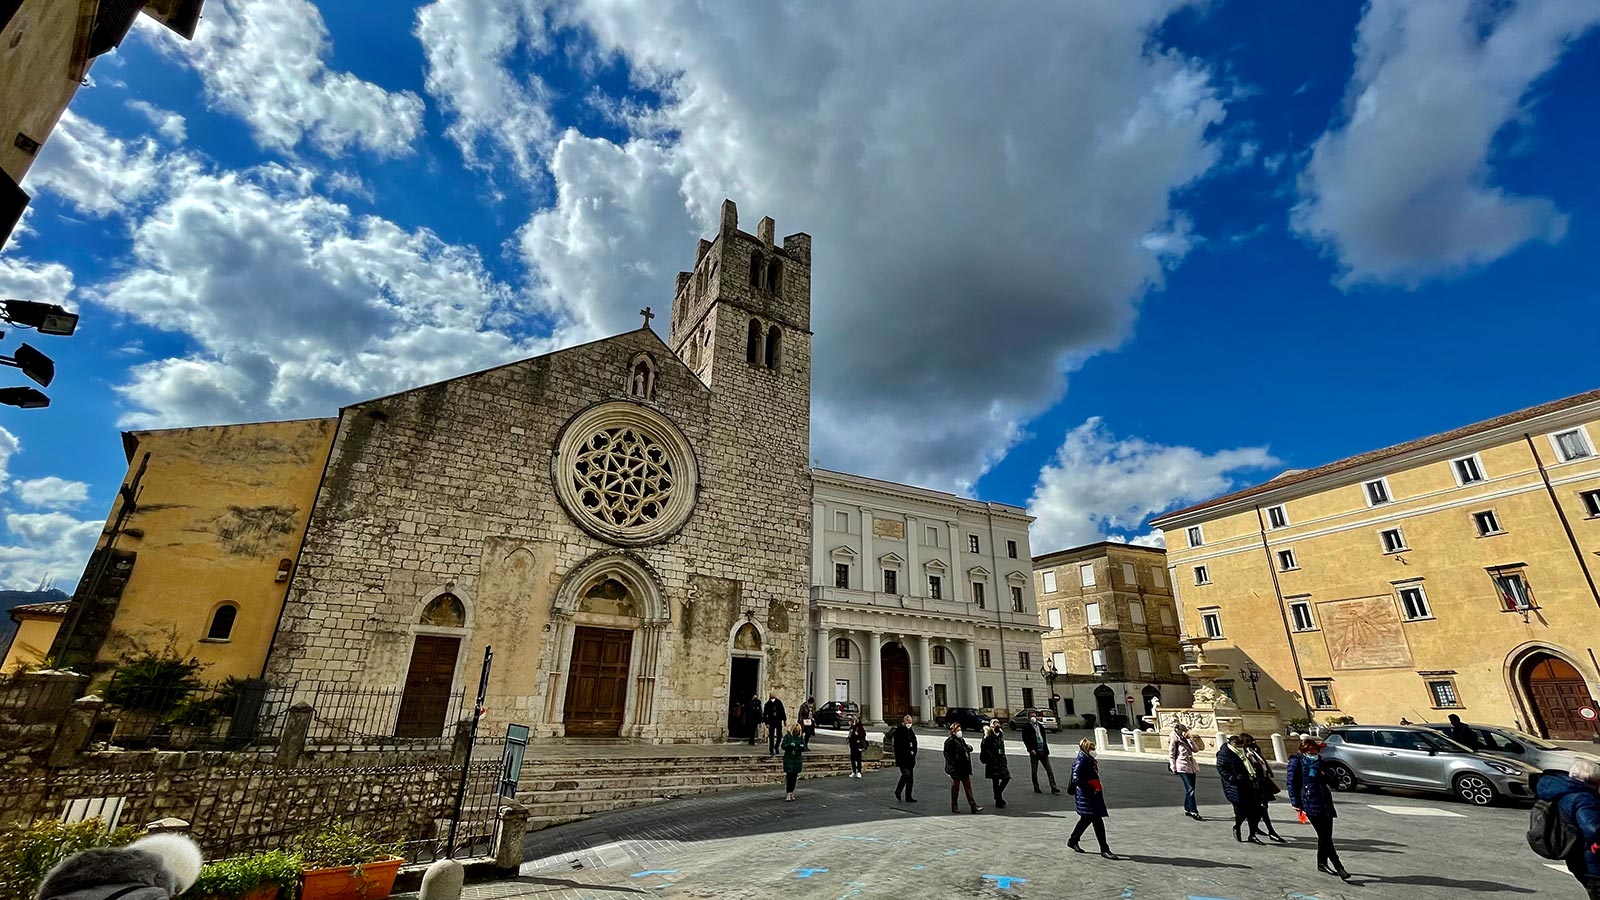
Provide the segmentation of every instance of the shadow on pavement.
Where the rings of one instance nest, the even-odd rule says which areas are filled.
[[[1163,865],[1190,868],[1209,868],[1252,869],[1253,867],[1245,865],[1223,862],[1207,859],[1180,857],[1158,857],[1135,854],[1121,854],[1122,859],[1145,864]]]
[[[1487,880],[1466,880],[1424,875],[1386,876],[1363,875],[1352,872],[1353,880],[1347,883],[1354,886],[1370,884],[1393,884],[1437,887],[1476,892],[1504,892],[1528,894],[1539,893],[1535,889]]]

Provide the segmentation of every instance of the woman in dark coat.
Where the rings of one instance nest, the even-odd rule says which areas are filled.
[[[914,784],[914,770],[918,748],[917,738],[913,728],[911,716],[906,715],[899,726],[891,732],[889,741],[892,745],[895,764],[901,774],[895,791],[896,800],[901,800],[903,792],[905,802],[913,803],[917,802],[912,795]]]
[[[798,712],[798,721],[802,728],[804,749],[809,750],[809,743],[816,731],[814,716],[816,711],[816,706],[814,698],[809,698],[802,704]]]
[[[868,742],[868,734],[864,725],[857,719],[852,718],[847,737],[851,768],[851,778],[863,778],[864,753]]]
[[[1229,737],[1217,751],[1217,765],[1219,776],[1225,795],[1233,808],[1235,816],[1234,833],[1237,840],[1260,844],[1259,827],[1260,803],[1257,794],[1256,778],[1253,768],[1246,758],[1240,736],[1234,735]],[[1249,838],[1241,836],[1241,829],[1247,821],[1249,825]]]
[[[1003,809],[1008,805],[1002,795],[1010,780],[1009,769],[1005,748],[1004,737],[998,719],[990,722],[985,735],[980,743],[980,761],[985,764],[985,776],[992,782],[995,807]]]
[[[1287,843],[1276,831],[1269,814],[1270,801],[1282,790],[1272,778],[1272,771],[1255,739],[1249,734],[1245,734],[1240,736],[1245,746],[1246,756],[1255,772],[1255,785],[1260,821],[1269,839],[1278,843]]]
[[[958,799],[963,788],[971,813],[976,814],[983,810],[976,804],[971,785],[972,766],[971,757],[972,748],[962,737],[960,724],[951,724],[950,735],[944,746],[945,772],[951,779],[951,804],[953,813],[958,812]]]
[[[797,779],[802,770],[804,749],[804,740],[801,726],[797,723],[790,726],[788,733],[782,740],[781,746],[786,783],[786,801],[794,801]]]
[[[1098,773],[1098,765],[1093,753],[1096,747],[1092,740],[1085,739],[1079,742],[1080,750],[1073,764],[1068,790],[1074,794],[1075,806],[1080,818],[1068,841],[1068,847],[1077,853],[1085,852],[1078,843],[1084,832],[1092,826],[1100,848],[1100,855],[1108,859],[1119,858],[1110,851],[1107,843],[1104,821],[1108,814],[1102,785]]]
[[[1320,758],[1321,743],[1307,737],[1300,742],[1299,753],[1289,760],[1286,777],[1288,796],[1293,806],[1304,815],[1318,836],[1318,870],[1348,880],[1350,876],[1344,868],[1333,843],[1333,820],[1337,815],[1327,777]]]

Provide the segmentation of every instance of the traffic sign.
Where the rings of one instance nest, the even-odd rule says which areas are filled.
[[[1586,706],[1581,708],[1577,711],[1581,717],[1587,720],[1592,721],[1596,720],[1597,716],[1597,711],[1592,707]]]

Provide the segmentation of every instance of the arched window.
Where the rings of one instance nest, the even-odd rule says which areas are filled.
[[[652,361],[646,354],[641,354],[634,357],[628,375],[627,392],[629,396],[647,400],[653,398],[653,393],[655,374]]]
[[[215,610],[206,635],[207,640],[225,641],[230,639],[232,630],[237,618],[238,606],[229,602],[221,605]]]
[[[427,603],[420,618],[420,624],[439,627],[461,628],[465,626],[465,607],[455,595],[445,592]]]
[[[772,260],[767,264],[765,272],[764,285],[765,289],[770,291],[777,292],[780,284],[781,265],[778,260]]]
[[[772,325],[767,333],[765,347],[765,363],[767,368],[774,369],[778,368],[781,337],[781,332],[778,326]]]
[[[747,341],[747,361],[753,365],[761,365],[762,333],[760,322],[755,319],[751,319],[748,326]]]

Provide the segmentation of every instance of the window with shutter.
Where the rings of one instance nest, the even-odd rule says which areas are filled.
[[[117,48],[133,25],[134,20],[145,4],[145,0],[100,0],[90,32],[86,56],[91,59]]]

